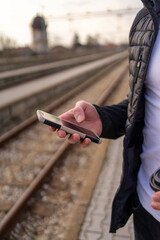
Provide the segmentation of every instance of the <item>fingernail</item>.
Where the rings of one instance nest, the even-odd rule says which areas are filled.
[[[83,116],[79,115],[77,117],[77,122],[81,122],[82,121],[82,117]]]

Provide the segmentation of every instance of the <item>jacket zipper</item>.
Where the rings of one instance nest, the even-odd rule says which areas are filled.
[[[142,53],[143,49],[141,48],[139,53],[138,60],[136,64],[135,77],[134,75],[133,86],[132,94],[131,103],[131,108],[132,106],[133,98],[135,89],[135,85],[136,85],[140,69],[142,61],[142,57],[143,51]],[[126,171],[123,177],[123,181],[122,185],[125,185],[126,181],[126,178],[128,174],[128,166],[125,166],[126,170]],[[124,164],[126,164],[126,161],[124,161]],[[127,142],[127,139],[126,140]]]
[[[138,60],[136,64],[135,76],[134,77],[132,91],[131,105],[132,107],[134,93],[135,87],[135,86],[137,82],[138,77],[140,68],[141,67],[142,59],[142,50],[141,48],[138,58]]]
[[[131,101],[131,107],[132,105],[133,97],[134,95],[135,85],[137,82],[138,76],[142,61],[142,50],[143,50],[141,47],[138,57],[138,61],[137,59],[135,74],[133,82],[133,87]],[[117,223],[113,223],[113,219],[114,219],[113,217],[115,213],[114,209],[117,207],[114,206],[116,203],[117,194],[114,199],[113,204],[114,207],[112,209],[112,220],[111,218],[112,225],[110,227],[110,232],[111,232],[115,233],[118,228],[122,226],[117,225]],[[126,160],[124,160],[124,164],[125,164],[124,168],[127,169],[122,173],[124,174],[121,179],[122,179],[121,186],[120,184],[119,193],[122,189],[122,185],[124,187],[126,182],[126,178],[128,174],[128,166],[126,166]],[[126,138],[125,142],[127,140]]]

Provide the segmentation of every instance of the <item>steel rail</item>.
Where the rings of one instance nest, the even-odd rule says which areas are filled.
[[[118,52],[114,51],[109,51],[105,52],[97,53],[90,55],[83,56],[71,58],[63,60],[60,60],[55,62],[45,63],[33,66],[26,67],[18,69],[5,71],[6,72],[0,72],[0,80],[5,78],[9,77],[13,78],[14,76],[28,74],[34,72],[38,72],[44,70],[49,70],[54,68],[61,67],[72,64],[79,64],[84,63],[87,61],[97,60],[97,59],[111,55]]]
[[[118,53],[118,51],[113,50],[111,51],[103,52],[90,55],[77,57],[69,59],[62,60],[54,62],[40,64],[38,65],[26,67],[18,69],[11,70],[3,72],[0,72],[0,90],[3,90],[10,87],[27,82],[38,79],[43,76],[47,76],[47,75],[59,72],[70,68],[79,65],[94,61],[100,59],[102,59],[108,56]]]
[[[59,99],[53,103],[48,106],[44,108],[44,111],[49,112],[53,111],[55,109],[69,99],[78,93],[83,90],[98,79],[104,75],[110,72],[114,66],[124,59],[119,59],[109,65],[99,72],[94,76],[90,78],[84,83],[77,87],[73,90],[69,92]],[[34,124],[37,120],[37,116],[35,115],[33,115],[12,129],[0,136],[0,147],[2,146],[11,139],[30,126]]]
[[[5,216],[1,222],[0,225],[0,237],[5,235],[7,230],[13,224],[14,220],[14,219],[19,213],[22,209],[29,199],[37,189],[38,187],[42,182],[44,178],[48,175],[55,163],[64,153],[69,147],[71,145],[66,141],[64,141],[64,142],[59,149],[54,155],[53,157],[40,172],[30,185],[25,191],[22,195]],[[101,105],[105,102],[110,95],[118,85],[122,79],[123,79],[126,74],[128,70],[128,67],[124,69],[120,76],[116,78],[108,88],[104,91],[99,99],[96,104]]]

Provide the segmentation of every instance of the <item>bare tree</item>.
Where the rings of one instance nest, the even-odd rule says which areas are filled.
[[[11,38],[5,34],[4,33],[0,33],[0,48],[1,50],[13,48],[16,48],[18,44],[17,44],[16,40],[15,40]]]
[[[72,46],[76,48],[77,47],[78,47],[82,46],[80,42],[80,39],[78,34],[76,32],[73,37],[73,41]]]

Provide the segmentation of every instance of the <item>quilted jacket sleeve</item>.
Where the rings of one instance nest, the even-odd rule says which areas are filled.
[[[99,107],[101,106],[94,105],[98,112],[101,118],[103,127],[102,133],[100,137],[104,138],[115,139],[125,134],[125,126],[127,118],[128,100],[129,99],[126,99],[118,104],[109,106],[105,106]]]

